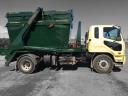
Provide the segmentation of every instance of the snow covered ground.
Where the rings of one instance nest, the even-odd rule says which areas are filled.
[[[2,68],[5,63],[5,56],[0,56],[0,68],[1,66]]]
[[[115,69],[114,70],[112,73],[108,74],[100,74],[90,71],[90,67],[89,69],[86,65],[79,66],[75,69],[71,67],[66,67],[66,66],[61,69],[57,71],[56,71],[49,68],[42,69],[44,68],[39,68],[39,70],[33,74],[25,74],[13,71],[12,71],[7,67],[4,66],[4,61],[5,63],[4,56],[0,56],[0,96],[128,96],[128,61],[127,59],[126,63],[123,68]],[[11,69],[13,69],[15,63],[13,63],[11,67]],[[128,57],[128,52],[127,55]]]

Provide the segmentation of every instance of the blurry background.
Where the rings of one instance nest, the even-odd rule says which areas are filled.
[[[74,13],[74,27],[73,31],[76,31],[77,27],[77,23],[79,20],[82,21],[82,38],[84,38],[84,35],[87,30],[88,32],[88,28],[90,25],[101,24],[111,24],[120,25],[122,28],[122,32],[125,39],[127,39],[128,37],[128,31],[127,33],[128,27],[128,0],[0,0],[0,38],[8,38],[7,30],[6,30],[5,26],[7,22],[6,15],[7,12],[11,12],[28,11],[35,11],[37,7],[43,7],[45,11],[46,10],[64,10],[73,9]],[[71,36],[74,37],[76,37],[75,36],[74,32]]]

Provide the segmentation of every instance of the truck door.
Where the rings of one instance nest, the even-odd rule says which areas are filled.
[[[122,50],[121,39],[120,30],[115,27],[104,27],[103,30],[104,44],[106,46],[110,48],[114,51],[121,51]]]
[[[85,48],[87,48],[89,52],[95,52],[99,51],[99,45],[100,47],[101,40],[99,40],[100,38],[100,33],[99,35],[100,28],[98,27],[92,26],[94,27],[91,27],[88,33],[87,47]]]

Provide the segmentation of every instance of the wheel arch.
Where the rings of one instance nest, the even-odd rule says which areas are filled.
[[[91,68],[93,68],[93,63],[92,63],[95,57],[99,55],[106,55],[108,56],[113,60],[111,61],[115,62],[113,55],[109,53],[93,53],[91,59]]]

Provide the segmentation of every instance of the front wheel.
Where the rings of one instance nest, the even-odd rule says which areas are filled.
[[[95,57],[93,61],[93,67],[96,72],[101,73],[110,73],[112,71],[113,67],[113,61],[109,56],[105,55],[99,55]]]

